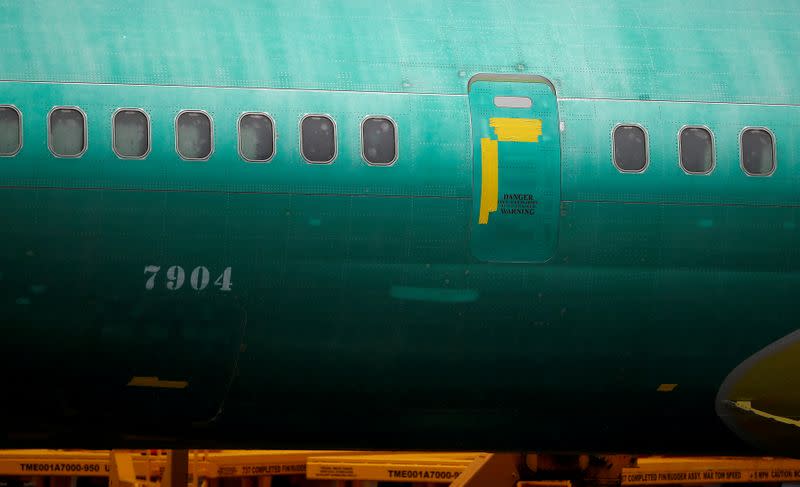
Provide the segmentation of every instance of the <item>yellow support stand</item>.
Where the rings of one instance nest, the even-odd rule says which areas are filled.
[[[109,487],[136,487],[136,474],[133,459],[133,454],[111,450],[110,455]]]

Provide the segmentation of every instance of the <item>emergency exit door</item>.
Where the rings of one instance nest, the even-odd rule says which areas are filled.
[[[479,75],[470,82],[469,95],[472,129],[473,157],[473,211],[471,223],[472,252],[479,260],[493,262],[519,262],[542,263],[551,259],[557,250],[560,200],[560,144],[557,102],[553,87],[546,79],[534,76],[503,76]]]

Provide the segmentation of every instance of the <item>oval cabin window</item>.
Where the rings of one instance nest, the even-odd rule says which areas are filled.
[[[648,163],[648,146],[647,135],[645,131],[642,127],[635,125],[619,125],[614,129],[613,136],[613,153],[614,163],[621,172],[643,172]]]
[[[207,160],[210,156],[213,150],[213,133],[212,120],[205,112],[194,110],[188,110],[180,113],[176,120],[176,149],[181,158],[188,160]]]
[[[86,119],[82,111],[76,108],[70,107],[65,107],[61,108],[56,108],[51,111],[48,118],[48,137],[49,147],[52,153],[58,157],[79,157],[85,152],[87,143],[87,135]]]
[[[142,111],[137,109],[120,109],[115,114],[113,118],[113,148],[118,157],[125,159],[140,159],[146,157],[150,150],[150,132],[148,116]]]
[[[332,119],[326,116],[318,115],[311,115],[304,117],[301,123],[301,149],[302,155],[309,163],[322,164],[330,163],[335,159],[337,151],[336,142],[336,128]]]
[[[774,137],[769,130],[762,128],[755,128],[751,129],[746,129],[741,136],[741,164],[743,169],[748,175],[755,176],[766,176],[771,175],[774,171],[776,166],[775,155],[775,142]]]
[[[0,106],[0,156],[5,157],[10,157],[16,155],[21,148],[22,141],[21,118],[20,112],[16,108],[9,106]]]
[[[252,162],[266,162],[272,159],[274,152],[274,128],[272,119],[267,114],[257,113],[248,113],[240,116],[238,129],[239,135],[239,151],[241,156],[245,161]]]
[[[368,117],[362,124],[362,153],[363,157],[368,164],[375,165],[390,165],[395,162],[397,155],[397,131],[395,123],[387,117]]]
[[[712,133],[706,127],[686,127],[681,130],[679,138],[680,156],[680,164],[684,171],[690,174],[708,174],[713,170],[714,164],[714,142]]]

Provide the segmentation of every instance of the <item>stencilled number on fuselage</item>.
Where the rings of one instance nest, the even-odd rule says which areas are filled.
[[[162,266],[149,265],[144,267],[144,273],[146,277],[145,285],[145,289],[149,291],[162,286],[171,291],[177,291],[185,287],[187,280],[187,272],[180,266],[174,265],[167,268],[165,274],[167,279],[163,280],[158,279]],[[199,266],[193,269],[188,275],[188,281],[189,287],[195,291],[203,291],[208,288],[211,283],[211,273],[207,267]],[[214,286],[219,287],[219,291],[226,292],[232,290],[232,267],[227,267],[213,282]]]

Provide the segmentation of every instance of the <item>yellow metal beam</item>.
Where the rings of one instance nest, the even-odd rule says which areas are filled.
[[[457,479],[481,454],[477,453],[394,453],[390,454],[375,454],[338,456],[309,456],[307,464],[307,478],[318,480],[361,480],[424,483],[450,483]]]
[[[286,475],[302,475],[306,473],[306,464],[309,457],[320,455],[346,455],[350,452],[328,450],[324,451],[314,450],[301,450],[285,451],[277,450],[269,451],[228,450],[220,452],[206,454],[206,462],[207,468],[204,476],[211,478],[261,476]]]
[[[471,485],[468,480],[477,480],[491,469],[486,467],[496,464],[509,480],[514,476],[513,462],[499,462],[505,457],[480,453],[369,453],[307,450],[303,451],[232,451],[192,453],[189,468],[192,478],[205,477],[213,484],[217,479],[229,477],[266,477],[278,475],[307,475],[308,479],[337,480],[388,481]],[[653,457],[639,459],[638,466],[622,469],[622,486],[685,484],[773,482],[800,482],[800,460],[768,458],[672,458]],[[0,450],[0,476],[55,477],[89,476],[108,477],[112,475],[111,451]],[[146,455],[139,452],[115,452],[118,456],[119,477],[130,481],[133,472],[137,478],[161,477],[167,463],[164,455]],[[525,487],[557,487],[527,483]]]
[[[347,452],[329,450],[287,451],[233,451],[194,454],[190,457],[189,468],[190,478],[203,477],[213,479],[228,477],[251,477],[281,475],[304,475],[306,470],[306,460],[313,455],[347,455]],[[0,476],[78,476],[111,477],[111,451],[12,450],[0,450]],[[141,478],[162,477],[167,465],[166,455],[147,455],[138,451],[125,453],[120,451],[117,455],[130,455],[135,476]],[[123,477],[130,478],[129,471],[125,470]]]
[[[110,475],[110,451],[92,452],[77,452],[46,450],[1,450],[0,455],[0,475],[17,476],[89,476],[106,477]]]
[[[572,487],[572,482],[568,480],[543,480],[541,481],[521,481],[517,482],[517,487]]]
[[[462,475],[451,484],[451,487],[513,487],[520,478],[519,469],[523,462],[522,455],[514,454],[485,453],[478,456],[462,474]]]
[[[791,482],[800,481],[800,460],[774,458],[725,458],[713,457],[667,458],[653,457],[639,459],[638,467],[624,468],[622,474],[622,485],[627,486],[678,484],[741,483],[764,482]]]

